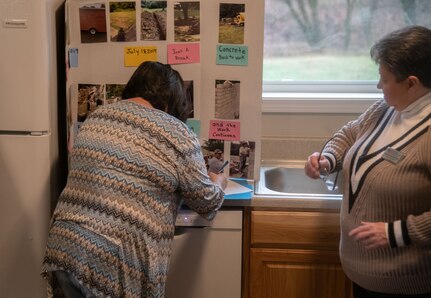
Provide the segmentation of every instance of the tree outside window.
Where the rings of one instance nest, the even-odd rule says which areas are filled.
[[[274,81],[294,82],[303,81],[313,82],[320,81],[349,81],[353,82],[373,80],[378,80],[377,67],[368,55],[371,45],[385,34],[402,27],[415,24],[431,27],[431,1],[427,0],[266,0],[265,13],[264,69],[263,80],[267,82]]]

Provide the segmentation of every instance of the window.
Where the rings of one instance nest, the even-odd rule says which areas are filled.
[[[265,17],[263,79],[264,99],[268,99],[263,108],[271,106],[276,110],[281,111],[279,104],[287,99],[291,101],[288,111],[292,111],[292,101],[299,103],[300,109],[321,111],[326,107],[328,111],[352,111],[349,107],[340,107],[340,100],[349,105],[355,101],[359,111],[381,96],[376,87],[378,76],[378,68],[368,55],[371,45],[387,33],[407,25],[417,24],[431,27],[431,0],[265,0]]]

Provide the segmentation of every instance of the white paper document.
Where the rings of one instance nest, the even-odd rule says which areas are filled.
[[[229,179],[228,178],[228,183],[226,188],[223,192],[227,195],[245,193],[252,192],[253,190],[246,187],[236,182]]]

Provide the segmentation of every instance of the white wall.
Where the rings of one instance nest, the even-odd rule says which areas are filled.
[[[262,113],[262,160],[274,159],[289,160],[305,160],[313,151],[319,151],[321,147],[327,139],[343,125],[349,121],[357,118],[359,114],[318,114],[314,113],[310,114],[302,113]]]

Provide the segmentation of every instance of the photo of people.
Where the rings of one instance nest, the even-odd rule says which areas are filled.
[[[232,4],[220,3],[219,28],[219,43],[230,44],[244,44],[245,13],[245,4]]]
[[[174,5],[174,42],[195,42],[200,41],[200,2],[176,2]]]
[[[255,142],[249,141],[242,141],[238,142],[231,142],[230,159],[230,177],[238,178],[253,179],[254,177],[255,150]]]
[[[218,173],[222,167],[224,162],[224,141],[220,140],[210,139],[206,140],[202,139],[201,142],[202,153],[204,157],[205,163],[209,172]]]
[[[87,4],[80,7],[79,10],[80,32],[81,36],[81,43],[92,43],[107,42],[107,32],[106,15],[105,4],[99,3],[95,3],[93,4]]]
[[[215,113],[214,117],[218,119],[239,119],[240,115],[240,81],[226,80],[215,80]]]
[[[110,40],[114,42],[136,41],[136,13],[135,2],[110,2]]]
[[[166,40],[166,29],[167,7],[167,1],[141,1],[141,40]]]

